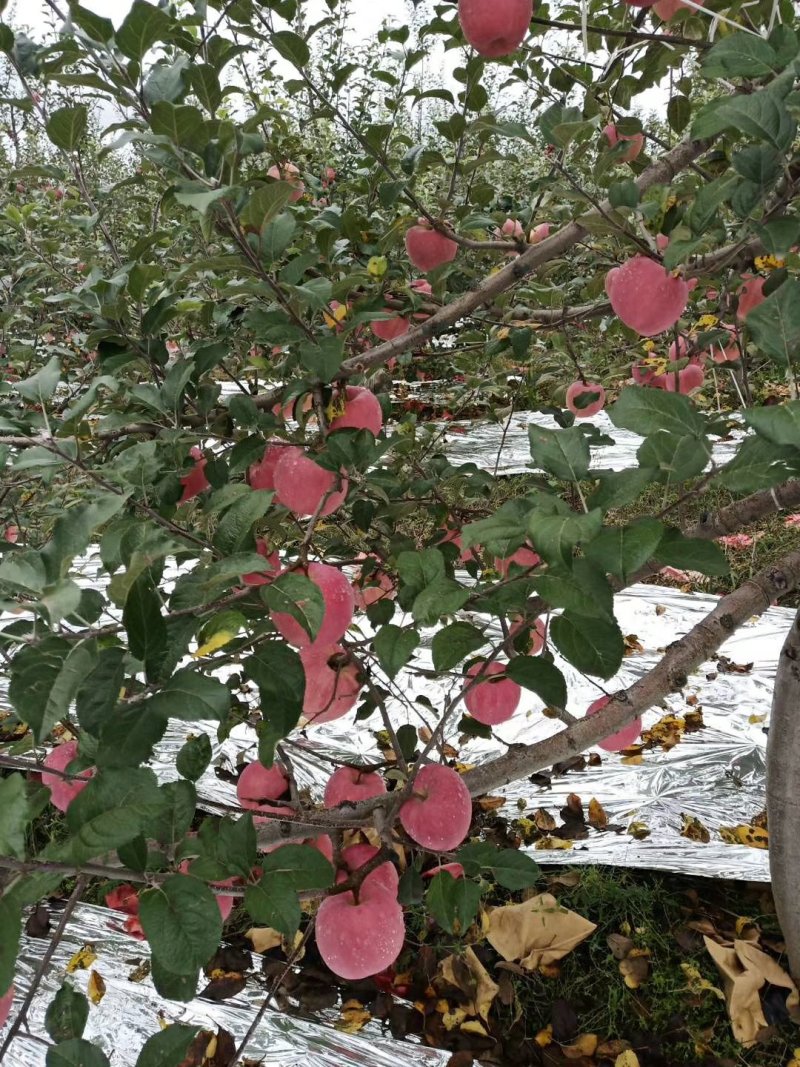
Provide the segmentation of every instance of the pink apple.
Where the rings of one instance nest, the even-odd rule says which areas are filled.
[[[516,240],[524,240],[524,229],[522,225],[518,220],[511,218],[507,218],[501,226],[499,231],[500,235],[510,237]]]
[[[386,785],[382,777],[377,773],[350,766],[341,766],[334,771],[326,784],[323,803],[326,808],[332,808],[344,803],[353,803],[384,794],[386,790]]]
[[[438,764],[426,764],[415,776],[412,795],[400,808],[399,819],[410,838],[423,847],[435,851],[448,851],[456,847],[466,838],[471,824],[472,804],[468,789],[460,775],[454,769]]]
[[[251,464],[248,471],[248,479],[252,489],[273,491],[275,487],[274,480],[274,470],[287,448],[284,443],[269,443],[266,447],[262,457],[258,462]]]
[[[41,773],[42,784],[50,790],[50,801],[59,810],[66,812],[70,804],[85,788],[94,773],[94,768],[89,768],[80,772],[78,778],[68,779],[55,774],[48,774],[46,770]],[[78,741],[69,741],[53,748],[43,761],[43,767],[54,771],[69,772],[70,765],[78,755]]]
[[[275,466],[274,473],[276,500],[301,518],[314,515],[320,504],[324,500],[320,513],[322,517],[329,515],[340,507],[346,497],[349,485],[347,477],[324,469],[316,464],[303,450],[297,447],[287,447]]]
[[[512,717],[518,706],[521,698],[521,687],[515,682],[505,676],[507,665],[494,661],[488,663],[480,661],[471,666],[467,672],[467,678],[472,679],[479,675],[487,680],[478,682],[467,691],[464,697],[465,706],[474,719],[486,725],[496,725],[507,721]]]
[[[262,571],[245,574],[242,579],[246,586],[261,586],[267,584],[275,579],[281,571],[280,557],[277,551],[270,553],[268,543],[262,538],[256,538],[256,552],[265,558],[266,566]]]
[[[399,876],[396,868],[388,859],[364,877],[362,884],[362,889],[377,886],[390,893],[396,900],[399,886]],[[348,872],[353,873],[357,871],[375,857],[378,853],[379,849],[367,843],[357,843],[343,849],[341,856]]]
[[[344,429],[367,429],[376,437],[380,434],[383,424],[383,416],[380,403],[374,393],[369,388],[354,386],[348,386],[345,390],[345,401],[343,413],[330,421],[329,431]]]
[[[371,322],[371,328],[374,334],[382,341],[390,341],[404,335],[409,331],[410,325],[408,318],[398,315],[393,315],[393,317],[381,320]],[[387,307],[386,312],[392,312]]]
[[[609,124],[604,127],[602,132],[609,144],[612,148],[621,142],[629,142],[630,146],[620,158],[620,162],[632,162],[641,152],[644,145],[644,137],[641,132],[629,135],[619,134],[615,125]],[[640,4],[636,6],[651,6],[648,4]]]
[[[318,949],[323,960],[333,973],[347,980],[360,980],[383,970],[395,962],[401,952],[405,937],[405,928],[402,909],[393,895],[379,886],[373,885],[368,888],[361,887],[358,902],[352,892],[337,893],[324,899],[317,912],[315,931]]]
[[[671,328],[679,320],[687,305],[690,287],[686,281],[667,272],[660,263],[641,255],[636,255],[619,267],[612,268],[606,275],[605,288],[614,311],[627,326],[644,336],[653,336]]]
[[[766,279],[758,276],[743,275],[744,283],[739,290],[737,313],[737,318],[741,321],[745,320],[749,313],[761,304],[766,298],[763,293],[764,286]]]
[[[517,636],[527,629],[527,639],[530,646],[524,654],[532,656],[536,655],[543,649],[547,635],[547,628],[544,619],[538,618],[535,622],[533,627],[527,627],[523,621],[515,622],[510,628],[510,635],[515,638],[515,647],[520,647],[516,640]]]
[[[246,809],[269,813],[285,813],[290,817],[291,809],[281,805],[263,803],[267,801],[288,800],[289,780],[284,770],[276,763],[269,769],[258,761],[254,761],[245,767],[237,782],[237,796],[240,806]]]
[[[139,909],[139,900],[136,888],[131,883],[123,883],[108,892],[105,897],[105,902],[108,907],[114,910],[120,911],[128,915],[138,915]]]
[[[529,238],[529,243],[534,244],[538,244],[549,236],[551,227],[550,222],[545,222],[537,225],[530,231]]]
[[[537,566],[542,561],[537,554],[531,547],[523,546],[515,551],[511,556],[504,558],[494,558],[494,567],[503,578],[508,577],[511,565],[515,565],[521,568],[529,568]]]
[[[488,58],[496,58],[508,55],[517,50],[527,34],[533,10],[532,0],[458,0],[458,15],[464,37],[477,52]]]
[[[353,589],[348,579],[340,569],[327,564],[313,563],[307,567],[306,577],[321,591],[324,606],[322,623],[313,643],[318,647],[334,645],[344,634],[352,622],[355,606]],[[271,612],[270,617],[276,628],[288,643],[298,648],[305,648],[312,644],[312,639],[298,621],[287,613]]]
[[[356,704],[361,686],[357,665],[348,659],[344,649],[336,644],[322,649],[316,643],[300,650],[300,656],[305,674],[305,691],[303,713],[310,723],[319,724],[337,719],[348,713]]]
[[[664,21],[670,21],[678,11],[682,9],[692,10],[688,4],[682,2],[682,0],[660,0],[652,5],[652,10]],[[703,6],[705,0],[695,0],[699,6]]]
[[[635,383],[644,386],[652,386],[656,388],[664,388],[665,378],[665,374],[659,374],[655,367],[644,362],[631,364],[631,374]]]
[[[638,740],[642,729],[642,718],[637,718],[617,732],[598,742],[598,746],[609,752],[616,752],[633,744]],[[586,716],[594,715],[607,705],[611,697],[603,696],[593,702],[587,709]]]
[[[205,472],[207,460],[198,446],[194,446],[190,453],[195,462],[195,466],[188,474],[181,477],[180,482],[183,487],[183,492],[179,502],[181,504],[185,503],[211,487],[206,477]]]
[[[702,386],[704,382],[704,373],[702,367],[697,363],[691,362],[686,367],[678,372],[678,392],[685,395]],[[668,392],[676,392],[675,376],[674,372],[668,370],[665,376],[663,388]]]
[[[463,866],[457,862],[448,862],[448,863],[436,865],[421,873],[423,878],[431,878],[442,872],[448,873],[454,878],[460,878],[464,877],[465,873]]]
[[[420,224],[409,229],[405,237],[405,247],[410,260],[415,267],[424,272],[429,272],[454,259],[457,253],[458,245],[444,235],[432,229],[421,220]]]
[[[409,284],[410,289],[423,296],[430,297],[432,296],[432,288],[429,282],[424,279],[415,279]]]
[[[15,996],[15,988],[12,983],[0,999],[0,1029],[4,1027],[9,1017]]]
[[[464,550],[460,532],[455,529],[448,529],[437,543],[441,545],[450,543],[455,545],[459,550],[458,562],[467,563],[471,561],[479,563],[479,546],[473,546]]]
[[[364,611],[372,604],[384,599],[394,599],[396,595],[395,583],[390,575],[378,565],[368,571],[363,566],[353,581],[353,588],[357,610]],[[377,558],[376,556],[368,557],[360,553],[358,559]]]
[[[575,381],[568,388],[566,394],[566,407],[578,418],[587,418],[593,416],[603,409],[605,402],[605,389],[599,384]],[[584,406],[576,404],[577,398],[586,395],[590,402]]]
[[[286,162],[279,166],[274,165],[267,170],[267,175],[277,180],[282,180],[287,182],[294,187],[289,199],[291,202],[295,202],[301,198],[305,189],[304,183],[299,177],[299,170],[292,162]]]

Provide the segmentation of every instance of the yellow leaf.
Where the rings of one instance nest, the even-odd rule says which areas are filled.
[[[719,1000],[724,1000],[724,993],[701,975],[699,969],[691,964],[683,963],[680,965],[683,973],[686,978],[688,990],[695,995],[700,995],[706,992],[712,992]]]
[[[460,1030],[464,1032],[477,1034],[485,1037],[489,1035],[483,1024],[476,1020],[472,1020],[461,1025]]]
[[[599,801],[593,797],[589,801],[588,817],[588,821],[590,825],[597,829],[605,829],[608,824],[608,818],[606,813]]]
[[[739,824],[731,827],[720,827],[719,833],[722,840],[727,843],[745,845],[753,848],[764,849],[769,849],[769,834],[767,829],[757,826]]]
[[[707,844],[710,840],[710,833],[706,826],[695,816],[685,813],[681,813],[682,823],[681,835],[691,840]]]
[[[67,973],[73,973],[78,969],[84,970],[89,968],[98,958],[93,945],[86,944],[72,956],[67,965],[66,969]]]
[[[373,277],[380,278],[385,274],[388,268],[388,259],[384,256],[372,256],[369,260],[367,266],[368,273]]]
[[[222,630],[213,634],[205,643],[201,645],[193,655],[195,659],[211,654],[231,642],[237,635],[235,632]]]
[[[218,1044],[218,1039],[216,1034],[212,1034],[205,1051],[204,1056],[205,1060],[212,1060],[216,1055]]]
[[[633,1050],[629,1049],[624,1051],[616,1057],[614,1067],[640,1067],[640,1062],[636,1054]]]
[[[341,1015],[335,1024],[336,1029],[343,1032],[353,1034],[359,1032],[372,1018],[371,1013],[357,1000],[348,1000],[342,1006]]]
[[[579,1059],[583,1057],[592,1057],[599,1043],[598,1035],[592,1034],[584,1034],[578,1036],[571,1045],[561,1045],[561,1050],[566,1059]]]
[[[535,842],[534,849],[545,851],[552,850],[568,850],[573,848],[573,841],[564,839],[551,837],[547,837],[539,839]]]
[[[92,1004],[97,1005],[103,998],[106,992],[106,985],[104,979],[98,971],[92,970],[89,977],[87,990],[88,996]]]
[[[531,970],[550,965],[563,958],[595,930],[596,926],[578,914],[561,906],[552,894],[543,893],[522,903],[503,906],[493,909],[490,916],[490,927],[487,939],[495,950],[507,961],[519,961],[522,967]]]
[[[548,1026],[538,1032],[534,1039],[537,1045],[544,1048],[551,1044],[553,1040],[552,1033],[552,1025],[548,1023]]]
[[[637,840],[642,840],[648,837],[651,832],[648,826],[644,823],[640,821],[632,821],[627,828],[627,833],[634,837]]]
[[[451,1031],[461,1025],[467,1019],[467,1010],[461,1007],[456,1007],[451,1011],[447,1011],[442,1014],[442,1023],[447,1031]]]
[[[254,951],[258,953],[263,953],[268,951],[281,945],[282,939],[282,935],[272,928],[268,927],[260,927],[247,930],[244,935],[251,943]]]

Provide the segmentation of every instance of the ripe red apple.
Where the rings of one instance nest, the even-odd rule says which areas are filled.
[[[544,619],[538,618],[535,622],[533,627],[527,627],[527,638],[530,645],[524,653],[531,656],[535,656],[541,651],[544,646],[547,634],[547,628]],[[521,634],[525,626],[524,622],[520,621],[513,624],[510,628],[510,635],[515,638],[515,647],[519,648],[520,646],[516,639],[519,634]]]
[[[686,395],[704,384],[704,372],[699,363],[691,362],[678,372],[677,392]],[[674,372],[668,370],[664,377],[663,389],[669,392],[676,392],[675,376]]]
[[[386,793],[386,786],[382,777],[377,773],[350,766],[341,766],[335,770],[326,784],[323,803],[326,808],[333,808],[340,804],[347,802],[353,803]]]
[[[389,341],[404,335],[409,331],[410,325],[408,318],[398,315],[392,315],[394,317],[371,322],[371,328],[374,334],[382,341]],[[388,308],[384,311],[391,312]]]
[[[641,335],[652,336],[671,328],[679,319],[687,306],[690,287],[686,281],[667,272],[660,263],[641,255],[636,255],[619,267],[612,268],[606,275],[605,288],[614,311],[623,322]]]
[[[341,429],[367,429],[376,437],[380,434],[383,424],[383,416],[380,403],[374,393],[369,388],[354,386],[347,386],[345,392],[344,412],[330,421],[329,430],[333,431]]]
[[[421,873],[423,878],[432,878],[437,874],[443,872],[447,872],[454,878],[462,878],[465,874],[463,866],[457,862],[448,862],[448,863],[436,865]]]
[[[279,166],[274,165],[267,170],[267,175],[277,180],[282,180],[287,182],[294,187],[289,199],[291,202],[295,202],[301,198],[305,190],[305,186],[303,182],[299,177],[299,170],[292,162],[286,162]]]
[[[518,220],[511,218],[507,218],[503,223],[499,231],[500,235],[514,238],[516,240],[524,240],[524,229],[522,225]]]
[[[278,502],[300,517],[310,516],[316,513],[321,501],[325,501],[319,514],[323,517],[329,515],[340,507],[346,497],[349,485],[347,477],[319,467],[300,447],[286,447],[274,468],[275,493]]]
[[[470,794],[461,776],[454,769],[438,764],[427,764],[419,771],[414,780],[412,796],[400,807],[399,816],[401,824],[411,838],[425,848],[437,851],[447,851],[456,847],[466,838],[471,824],[472,808]]]
[[[463,563],[467,563],[472,561],[480,564],[479,551],[479,546],[475,546],[465,549],[463,548],[461,535],[459,531],[455,529],[448,529],[437,543],[440,545],[451,543],[455,545],[459,550],[458,562]]]
[[[266,566],[262,571],[254,572],[243,575],[242,580],[246,586],[261,586],[269,583],[275,579],[281,571],[280,557],[277,551],[270,553],[268,543],[262,538],[256,538],[256,552],[265,558]]]
[[[644,135],[640,132],[629,135],[620,134],[617,130],[615,125],[609,124],[604,127],[602,132],[609,144],[612,148],[621,142],[629,142],[629,147],[620,158],[620,162],[630,162],[638,157],[644,146]]]
[[[367,572],[363,566],[353,581],[353,589],[355,598],[356,608],[361,611],[365,611],[371,605],[383,599],[393,599],[396,595],[395,583],[390,575],[379,566],[375,566]],[[368,557],[360,553],[358,559],[377,558],[373,556]]]
[[[348,659],[342,646],[334,645],[323,648],[316,643],[300,650],[300,656],[304,669],[306,681],[303,712],[309,723],[318,724],[338,719],[349,712],[357,701],[361,686],[357,665]]]
[[[503,723],[511,718],[518,707],[521,697],[521,687],[515,682],[505,676],[506,665],[495,661],[488,663],[480,661],[471,666],[467,672],[467,677],[471,679],[479,675],[487,680],[476,683],[464,696],[464,703],[472,717],[483,724],[492,725]],[[493,682],[488,679],[499,678],[501,679]]]
[[[510,556],[505,558],[494,558],[493,562],[494,567],[503,578],[508,577],[511,565],[513,564],[521,568],[528,568],[538,566],[541,560],[537,553],[531,547],[523,546]]]
[[[424,272],[429,272],[444,264],[453,260],[457,253],[458,245],[444,235],[430,228],[423,219],[419,224],[409,229],[405,237],[405,247],[410,260],[415,267]]]
[[[589,418],[603,409],[605,401],[605,391],[602,385],[579,381],[575,381],[568,388],[566,394],[566,407],[578,418]],[[577,397],[588,395],[590,402],[584,406],[576,404]]]
[[[105,900],[106,905],[111,909],[120,911],[128,915],[137,915],[139,910],[139,902],[137,890],[131,883],[123,883],[106,893]]]
[[[85,788],[94,772],[92,767],[80,772],[77,779],[69,779],[43,771],[41,775],[42,784],[50,790],[50,802],[60,810],[65,813],[71,803]],[[78,741],[70,741],[54,747],[43,760],[43,767],[56,771],[68,772],[70,764],[75,760],[78,754]]]
[[[538,244],[549,236],[551,227],[549,222],[545,222],[537,225],[530,231],[529,238],[529,243],[534,244]]]
[[[188,474],[180,478],[180,482],[183,487],[183,493],[178,503],[182,504],[192,499],[209,488],[210,484],[205,475],[205,468],[207,460],[198,446],[194,446],[189,453],[195,461],[195,466]]]
[[[250,465],[248,472],[248,479],[252,489],[272,491],[275,487],[274,478],[275,467],[282,457],[288,446],[282,443],[268,443],[260,461]]]
[[[637,718],[617,732],[598,742],[598,746],[609,752],[616,752],[635,743],[641,734],[642,726],[642,718]],[[608,704],[610,696],[603,696],[594,701],[587,709],[586,716],[595,714]]]
[[[409,284],[410,289],[423,296],[432,297],[432,288],[429,282],[424,279],[415,279]]]
[[[267,768],[257,760],[245,767],[237,782],[237,796],[240,806],[247,809],[261,812],[291,815],[291,809],[281,805],[263,803],[268,801],[288,800],[289,780],[284,770],[275,762],[271,768]]]
[[[508,55],[517,50],[528,31],[533,9],[532,0],[458,0],[458,16],[464,36],[477,52],[488,58],[496,58]]]
[[[318,647],[327,647],[339,641],[352,622],[355,606],[353,589],[348,579],[340,569],[327,564],[313,563],[308,566],[306,575],[310,581],[318,587],[322,595],[324,606],[322,623],[313,643]],[[298,648],[311,647],[312,639],[299,622],[287,613],[270,612],[271,620],[286,641]]]
[[[323,960],[333,973],[347,980],[359,980],[381,971],[395,962],[401,951],[406,936],[402,909],[393,895],[379,886],[372,885],[368,888],[362,884],[358,901],[352,892],[339,893],[325,898],[317,911],[315,930],[318,949]]]
[[[362,888],[380,887],[392,895],[396,900],[399,886],[399,877],[396,867],[388,860],[366,875],[362,883]],[[348,872],[353,873],[362,867],[377,855],[379,849],[367,843],[357,843],[343,849],[341,855]]]
[[[8,1020],[15,996],[15,987],[12,983],[0,999],[0,1030]]]
[[[670,21],[678,11],[682,9],[691,9],[689,5],[679,0],[660,0],[652,5],[652,10],[664,21]],[[699,6],[703,6],[705,0],[695,0]]]
[[[737,318],[741,321],[745,320],[749,313],[761,304],[766,298],[763,293],[763,289],[766,279],[758,276],[743,275],[744,283],[739,290],[737,313]]]

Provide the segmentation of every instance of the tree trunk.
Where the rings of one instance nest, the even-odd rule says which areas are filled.
[[[800,881],[800,610],[781,649],[774,690],[767,750],[767,812],[770,841],[769,854],[773,893],[778,917],[787,947],[790,970],[796,982],[800,979],[800,898],[797,891]]]

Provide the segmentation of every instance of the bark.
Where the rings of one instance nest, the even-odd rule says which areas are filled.
[[[798,901],[798,885],[800,881],[800,611],[797,616],[781,650],[776,677],[769,728],[767,752],[767,811],[770,840],[769,857],[773,891],[778,919],[785,939],[791,973],[796,982],[800,981],[800,905]]]

